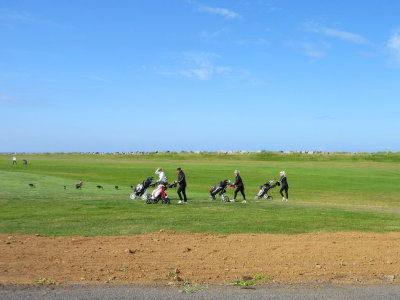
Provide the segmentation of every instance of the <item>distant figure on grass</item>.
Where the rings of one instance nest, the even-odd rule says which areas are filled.
[[[14,156],[12,159],[12,165],[17,165],[17,158]]]
[[[166,197],[165,188],[165,184],[167,184],[167,178],[165,174],[165,173],[162,168],[158,168],[157,170],[156,168],[155,174],[159,175],[159,179],[157,183],[160,185],[162,185],[161,197]]]
[[[76,186],[75,184],[76,189],[81,189],[83,185],[83,181],[81,179],[78,184],[77,182]]]
[[[179,187],[177,191],[180,201],[179,200],[178,204],[187,204],[187,199],[185,189],[186,191],[186,182],[185,175],[181,168],[177,168],[178,178],[177,182],[179,185]],[[182,196],[183,194],[183,198],[182,200]]]
[[[28,163],[29,162],[25,159],[23,159],[23,165],[27,165]]]
[[[279,181],[281,184],[281,186],[280,193],[282,197],[282,201],[288,201],[288,191],[289,187],[288,185],[285,171],[281,171],[280,173],[280,177]],[[285,191],[285,193],[286,197],[284,197],[283,191]]]
[[[244,191],[244,185],[240,175],[240,171],[239,170],[235,170],[234,173],[235,177],[235,181],[234,185],[236,188],[236,190],[234,192],[234,199],[231,201],[235,203],[238,192],[239,192],[242,194],[244,201],[243,199],[242,203],[247,203]]]

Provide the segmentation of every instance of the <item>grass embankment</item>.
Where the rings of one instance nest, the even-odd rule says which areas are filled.
[[[233,233],[286,233],[290,234],[320,231],[332,232],[345,231],[372,231],[379,232],[400,231],[400,155],[395,153],[359,154],[324,154],[308,155],[261,152],[252,154],[232,155],[178,153],[138,156],[108,155],[54,154],[20,155],[20,159],[27,158],[29,165],[11,165],[11,156],[4,155],[0,157],[0,233],[36,233],[46,235],[125,235],[151,232],[163,229],[188,232]],[[127,197],[131,193],[130,185],[135,185],[147,177],[154,175],[154,170],[158,167],[164,168],[170,181],[175,179],[178,165],[185,170],[188,182],[187,192],[190,204],[183,206],[175,205],[177,197],[174,189],[169,190],[173,205],[147,205],[141,200],[131,200]],[[239,169],[245,184],[249,204],[212,202],[208,200],[208,191],[210,187],[225,178],[233,180],[234,169]],[[276,200],[252,200],[260,185],[269,179],[277,178],[279,171],[284,169],[287,173],[290,189],[290,202],[281,203],[277,188],[271,191]],[[83,190],[76,190],[72,187],[81,178],[85,183]],[[98,190],[95,185],[103,185],[105,190]],[[34,183],[37,188],[29,188],[28,183]],[[232,192],[229,188],[228,195],[232,198]],[[119,186],[118,190],[114,189],[115,184]]]

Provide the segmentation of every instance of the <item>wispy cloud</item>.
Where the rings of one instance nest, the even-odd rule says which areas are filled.
[[[95,75],[88,75],[86,78],[91,81],[106,83],[109,83],[110,81],[104,77],[103,76]]]
[[[324,56],[327,54],[324,50],[328,47],[326,44],[322,46],[317,45],[313,43],[308,42],[288,41],[287,43],[286,41],[286,46],[290,47],[297,50],[303,54],[307,56],[315,58],[319,58]]]
[[[197,80],[206,81],[228,76],[234,71],[230,68],[225,66],[218,65],[215,60],[221,58],[217,54],[205,52],[185,52],[173,55],[174,65],[168,65],[153,67],[153,71],[160,75],[167,77],[183,77]]]
[[[341,30],[336,29],[324,26],[322,26],[319,24],[315,22],[307,22],[303,24],[306,30],[309,31],[320,34],[330,37],[337,38],[345,41],[362,45],[368,45],[372,44],[368,39],[358,34],[352,32]]]
[[[259,38],[254,40],[248,39],[244,39],[236,40],[235,43],[240,46],[269,46],[270,44],[270,42],[263,38]]]
[[[230,73],[230,68],[216,65],[212,60],[220,56],[210,53],[197,53],[189,52],[183,54],[184,57],[183,62],[183,68],[179,70],[179,73],[184,76],[190,78],[194,78],[200,80],[209,80],[217,76],[218,76]]]
[[[187,0],[187,4],[188,3],[194,6],[195,6],[197,11],[221,16],[228,19],[242,19],[243,17],[239,14],[231,10],[226,8],[222,8],[218,7],[208,6],[196,1],[192,0]]]
[[[202,31],[200,32],[200,36],[203,38],[209,39],[213,38],[217,38],[221,36],[221,34],[225,31],[223,30],[220,30],[212,32],[206,31]]]
[[[25,11],[14,11],[0,10],[0,21],[3,21],[3,23],[16,23],[37,24],[49,26],[64,27],[64,26],[53,21],[48,19],[37,16]]]
[[[315,119],[318,120],[333,120],[335,119],[332,115],[328,114],[323,114],[316,116]]]
[[[49,106],[49,104],[47,101],[37,100],[22,98],[18,96],[14,96],[6,94],[0,94],[0,107],[42,107]]]
[[[241,19],[242,17],[242,16],[235,12],[225,8],[221,8],[206,6],[201,6],[197,9],[202,12],[206,12],[212,14],[220,15],[226,18],[231,19]]]
[[[392,55],[397,61],[400,61],[400,32],[395,32],[389,39],[386,44],[386,46],[389,51]]]
[[[28,13],[24,12],[16,12],[0,11],[0,20],[6,20],[24,22],[32,22],[36,20]]]
[[[316,29],[316,31],[317,32],[324,34],[324,35],[334,37],[354,43],[359,44],[363,44],[367,45],[372,43],[362,36],[351,32],[334,29],[325,27],[323,27]]]
[[[248,2],[251,6],[255,6],[253,5],[255,4],[262,8],[264,11],[269,12],[274,12],[278,10],[279,10],[278,5],[277,7],[275,2],[274,4],[275,1],[270,1],[260,0],[256,1],[252,0]]]
[[[255,87],[268,85],[266,81],[255,76],[251,71],[218,64],[217,60],[222,58],[220,55],[208,52],[196,52],[192,51],[190,52],[185,52],[172,56],[175,61],[175,66],[162,66],[152,67],[151,70],[159,75],[167,77],[181,77],[196,80],[203,81],[222,80],[229,84],[235,85],[242,84]],[[143,71],[148,71],[148,67],[143,67]]]

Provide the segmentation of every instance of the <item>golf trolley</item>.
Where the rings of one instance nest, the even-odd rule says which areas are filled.
[[[258,193],[254,198],[255,200],[263,198],[269,200],[273,200],[273,196],[269,195],[268,196],[268,191],[273,188],[280,185],[279,181],[271,180],[269,181],[261,186],[260,185],[260,189]]]
[[[226,180],[225,180],[223,181],[222,181],[218,184],[212,187],[210,191],[210,196],[211,194],[210,201],[215,199],[215,197],[217,194],[221,196],[221,202],[228,202],[230,201],[229,196],[225,195],[227,187],[229,186],[231,187],[233,186],[230,181]]]
[[[147,197],[146,202],[148,204],[157,204],[161,199],[161,203],[164,204],[170,204],[170,200],[168,196],[165,192],[165,191],[167,188],[176,187],[177,185],[177,183],[175,182],[171,184],[165,183],[162,182],[161,184],[160,182],[156,189],[153,190],[151,196]]]
[[[135,199],[140,197],[142,200],[146,200],[150,198],[151,196],[147,193],[147,189],[151,186],[155,186],[156,183],[152,183],[153,177],[148,177],[148,178],[143,181],[143,182],[139,184],[134,188],[133,193],[130,194],[130,199],[134,200]]]

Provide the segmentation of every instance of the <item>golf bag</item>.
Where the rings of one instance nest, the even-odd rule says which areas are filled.
[[[273,196],[268,195],[268,191],[273,188],[280,185],[279,181],[271,180],[269,181],[261,186],[260,185],[260,189],[257,195],[254,199],[259,199],[263,198],[269,200],[273,200]]]
[[[229,197],[226,195],[225,195],[227,187],[230,186],[232,186],[231,182],[227,180],[224,180],[219,183],[211,188],[210,191],[210,196],[211,194],[210,200],[215,200],[215,197],[218,193],[221,197],[221,201],[224,202],[229,202]]]
[[[130,196],[130,197],[132,200],[136,198],[136,197],[140,197],[143,199],[141,200],[146,200],[150,197],[147,193],[147,189],[151,186],[154,186],[153,182],[152,184],[153,177],[148,177],[148,178],[143,181],[143,182],[139,184],[135,187],[133,192]]]

